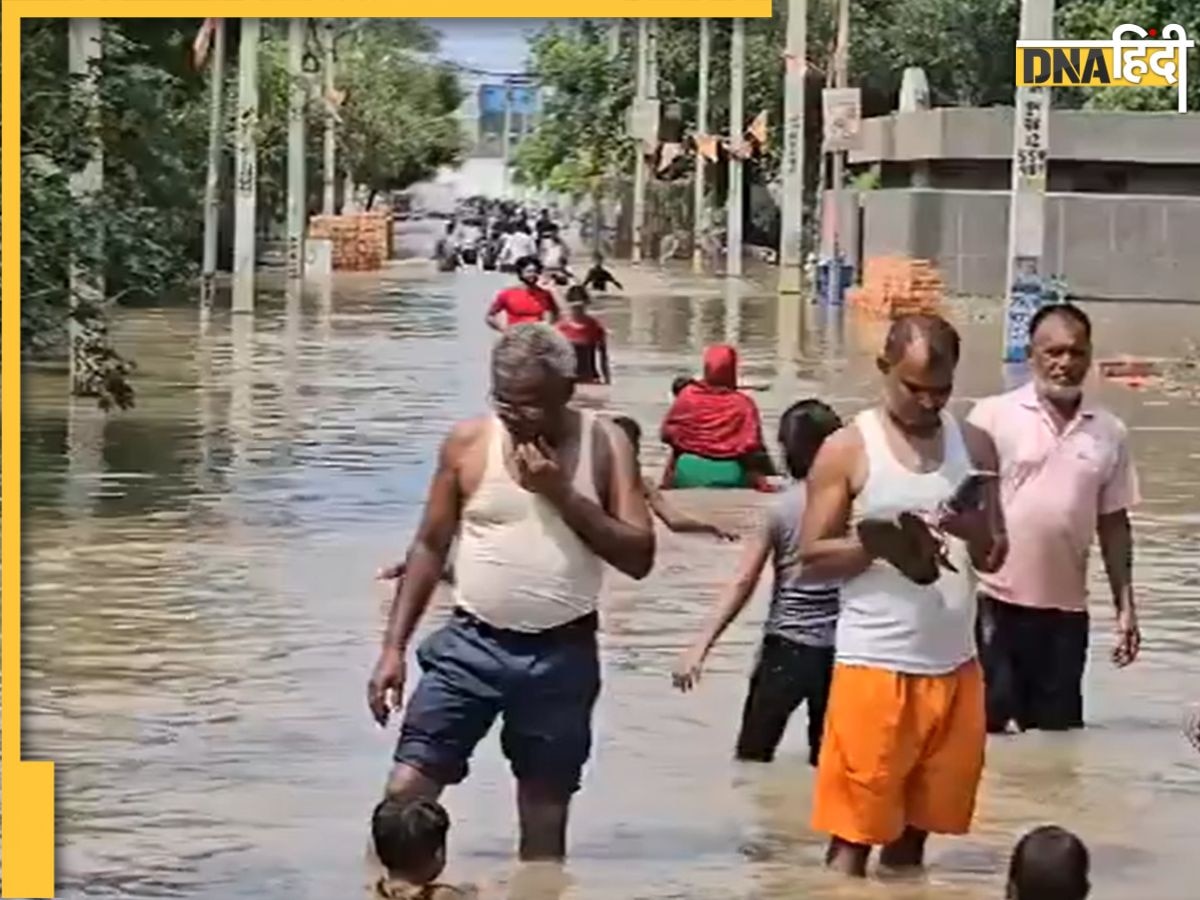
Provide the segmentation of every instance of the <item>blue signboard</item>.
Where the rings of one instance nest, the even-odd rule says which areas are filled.
[[[533,116],[537,110],[537,89],[530,86],[514,86],[507,88],[503,85],[482,85],[479,89],[479,109],[481,114],[496,114],[503,115],[505,108],[505,97],[506,89],[510,94],[509,104],[512,114]]]

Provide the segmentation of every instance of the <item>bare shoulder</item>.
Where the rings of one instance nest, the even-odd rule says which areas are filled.
[[[481,416],[456,423],[447,434],[442,445],[443,458],[449,461],[460,461],[479,445],[485,443],[490,433],[492,418],[485,416]]]
[[[853,422],[844,426],[829,437],[821,446],[814,463],[813,469],[828,477],[838,475],[849,477],[858,467],[860,460],[865,459],[863,439],[860,430]]]

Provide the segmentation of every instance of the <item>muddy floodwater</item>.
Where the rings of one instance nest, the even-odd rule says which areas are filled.
[[[452,421],[485,410],[488,335],[482,313],[504,276],[474,272],[443,274],[412,262],[378,275],[339,277],[332,297],[312,296],[296,307],[265,294],[252,321],[218,306],[204,322],[191,307],[124,311],[115,330],[120,347],[137,361],[138,408],[109,418],[66,401],[58,373],[26,372],[23,435],[26,756],[57,762],[60,896],[288,900],[360,896],[368,814],[383,785],[397,728],[377,729],[365,708],[365,684],[376,653],[387,594],[372,573],[403,553],[417,520],[438,442]],[[604,691],[597,710],[595,753],[572,814],[568,898],[999,898],[1009,849],[1023,830],[1050,821],[1078,830],[1093,850],[1095,898],[1194,899],[1200,757],[1180,735],[1180,717],[1200,696],[1200,410],[1195,400],[1104,384],[1100,396],[1129,424],[1146,500],[1135,519],[1144,655],[1120,673],[1108,662],[1112,618],[1098,558],[1093,559],[1093,632],[1085,732],[991,740],[975,830],[965,838],[932,840],[929,878],[915,884],[846,884],[821,872],[823,838],[809,829],[812,774],[806,765],[802,719],[793,723],[777,763],[750,767],[732,762],[732,742],[765,607],[767,582],[715,652],[699,690],[684,697],[670,689],[669,668],[736,564],[739,547],[661,531],[655,572],[641,584],[610,574],[603,615]],[[848,416],[877,396],[871,356],[883,333],[878,323],[806,310],[803,336],[795,309],[749,283],[732,290],[719,280],[642,273],[628,277],[626,296],[600,298],[598,312],[612,333],[615,386],[595,403],[638,417],[648,435],[644,465],[656,473],[664,456],[654,440],[674,375],[694,372],[704,344],[736,342],[772,435],[779,412],[794,399],[818,394]],[[444,795],[453,819],[449,874],[513,896],[513,787],[493,731],[477,754],[470,780]],[[1200,330],[1200,307],[1094,305],[1098,353],[1177,354]],[[999,326],[991,306],[954,309],[966,341],[957,404],[1003,388]],[[751,526],[763,497],[746,492],[674,494],[681,507],[736,529]],[[446,614],[444,598],[431,611],[427,626]]]

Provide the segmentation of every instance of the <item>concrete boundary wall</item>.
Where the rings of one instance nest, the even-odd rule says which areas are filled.
[[[1044,261],[1048,272],[1063,275],[1071,293],[1087,299],[1181,301],[1200,302],[1200,198],[1162,195],[1054,194],[1048,194]],[[935,261],[950,292],[962,294],[1000,295],[1004,292],[1009,196],[1007,191],[954,191],[903,188],[868,191],[859,195],[863,256],[902,254]]]

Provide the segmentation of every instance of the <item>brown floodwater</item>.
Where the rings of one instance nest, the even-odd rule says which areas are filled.
[[[59,885],[63,897],[325,898],[358,895],[369,811],[380,794],[397,729],[375,727],[364,702],[388,593],[372,573],[403,553],[419,514],[438,441],[452,421],[484,410],[489,339],[481,314],[503,277],[474,271],[445,275],[411,262],[378,275],[339,277],[333,295],[289,307],[279,296],[263,296],[253,322],[218,308],[205,320],[186,308],[129,310],[117,322],[116,340],[139,364],[137,409],[107,418],[64,397],[60,373],[27,372],[23,428],[26,755],[58,763]],[[774,765],[745,767],[731,761],[733,738],[764,611],[766,584],[714,653],[701,688],[687,697],[671,691],[668,670],[736,564],[739,547],[661,532],[655,572],[641,584],[612,575],[604,603],[604,692],[597,711],[595,753],[572,814],[568,898],[998,898],[1010,845],[1027,828],[1052,821],[1077,830],[1093,849],[1095,898],[1192,898],[1200,758],[1180,734],[1181,715],[1200,695],[1200,489],[1200,406],[1193,400],[1105,385],[1100,395],[1129,424],[1146,500],[1136,514],[1137,576],[1144,631],[1143,658],[1120,673],[1109,662],[1111,617],[1099,565],[1094,565],[1094,637],[1087,696],[1088,730],[1075,735],[1032,735],[992,740],[973,834],[932,841],[928,879],[915,884],[845,883],[821,871],[823,839],[808,828],[812,775],[804,760],[803,711]],[[796,307],[748,284],[729,290],[718,280],[646,274],[629,277],[630,297],[603,298],[597,308],[612,333],[616,384],[602,405],[634,415],[653,436],[675,375],[694,371],[704,344],[735,341],[771,434],[778,414],[792,399],[819,394],[848,416],[877,395],[871,356],[882,335],[878,323],[808,310],[801,338]],[[494,733],[480,747],[470,779],[444,796],[453,820],[449,875],[505,889],[513,877],[514,814],[511,782]],[[1200,306],[1093,306],[1099,351],[1172,355],[1200,331]],[[957,403],[1003,388],[1000,335],[991,306],[955,309],[966,340]],[[680,506],[736,528],[750,526],[764,498],[747,492],[674,494]],[[644,465],[656,472],[663,452],[648,439]]]

